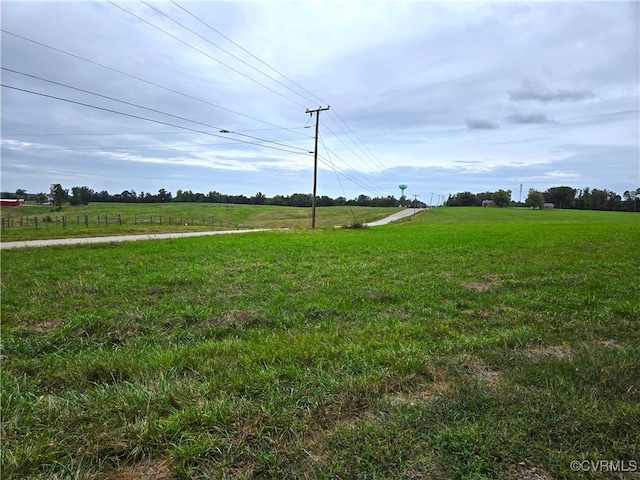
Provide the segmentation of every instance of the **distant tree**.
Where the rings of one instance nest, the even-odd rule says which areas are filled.
[[[45,193],[41,192],[36,195],[36,202],[39,204],[43,204],[47,203],[48,199],[47,195]]]
[[[624,201],[624,206],[625,210],[635,212],[639,210],[637,204],[640,197],[640,187],[635,190],[629,191],[625,191],[623,195]]]
[[[68,198],[68,189],[66,190],[59,184],[53,184],[51,187],[51,195],[53,199],[53,203],[54,207],[57,211],[61,210],[64,203]]]
[[[128,203],[135,203],[137,200],[137,195],[135,191],[136,190],[124,190],[119,196],[118,200],[119,202]]]
[[[366,195],[362,194],[357,197],[356,201],[356,205],[361,206],[367,206],[371,203],[371,198]]]
[[[266,199],[265,203],[268,205],[287,206],[288,197],[285,197],[281,195],[275,195],[274,197]]]
[[[551,187],[544,193],[545,199],[548,202],[553,203],[555,207],[560,208],[573,208],[576,194],[576,190],[574,188],[567,186],[560,186],[558,187]]]
[[[85,186],[81,187],[72,187],[72,194],[68,201],[72,205],[87,205],[89,204],[94,193],[92,190]]]
[[[22,189],[17,189],[15,193],[17,199],[26,199],[27,195],[27,194],[26,190]]]
[[[494,193],[493,193],[491,198],[495,203],[499,207],[509,206],[511,203],[511,194],[512,194],[511,190],[503,190],[501,189]]]
[[[460,192],[454,195],[449,195],[446,204],[448,206],[480,206],[482,201],[477,197],[479,196],[475,194],[467,191],[463,192]]]
[[[324,196],[318,197],[316,200],[316,206],[320,207],[321,206],[331,206],[335,205],[333,199],[325,195]]]
[[[262,193],[258,192],[250,199],[252,204],[257,205],[262,205],[264,204],[266,200],[266,196]]]
[[[540,208],[540,209],[544,207],[545,199],[543,193],[534,189],[530,189],[526,200],[524,204],[528,207]]]
[[[312,205],[312,195],[303,193],[294,193],[289,197],[288,202],[288,206],[303,207],[308,207]]]
[[[172,196],[171,192],[167,192],[164,188],[161,188],[158,193],[158,201],[161,202],[169,202],[172,200]]]

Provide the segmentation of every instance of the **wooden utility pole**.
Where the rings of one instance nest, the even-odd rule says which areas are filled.
[[[316,202],[317,180],[317,173],[318,143],[319,121],[319,112],[327,110],[331,107],[329,105],[325,108],[320,108],[313,110],[306,109],[306,113],[312,115],[315,111],[316,115],[315,140],[314,157],[314,178],[313,183],[312,206],[312,224],[311,228],[314,229],[315,227],[315,216]]]

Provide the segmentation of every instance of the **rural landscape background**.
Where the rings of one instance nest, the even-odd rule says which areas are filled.
[[[192,204],[145,205],[147,215],[187,217],[195,209],[227,214],[249,227],[269,224],[287,229],[241,235],[2,251],[2,478],[441,478],[553,479],[558,478],[637,478],[640,426],[640,290],[635,279],[640,259],[637,247],[640,229],[637,215],[627,212],[464,207],[431,209],[384,227],[335,229],[356,217],[371,222],[399,208],[319,207],[323,225],[309,230],[310,209],[264,205]],[[89,203],[87,215],[127,210],[140,205]],[[7,228],[4,233],[20,230],[36,235],[47,228]],[[62,232],[88,231],[82,224]],[[115,232],[126,225],[102,226]]]
[[[636,1],[354,2],[210,2],[104,0],[63,2],[1,1],[0,250],[0,478],[13,480],[398,479],[475,480],[640,479],[640,108],[640,3]],[[377,222],[399,212],[408,215],[384,226]]]

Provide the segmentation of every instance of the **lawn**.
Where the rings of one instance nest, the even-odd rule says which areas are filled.
[[[353,478],[476,479],[639,478],[632,470],[640,461],[640,287],[638,283],[640,218],[632,213],[465,208],[441,208],[388,226],[365,229],[319,228],[142,242],[2,251],[2,454],[2,478],[92,478],[103,479],[164,478]]]

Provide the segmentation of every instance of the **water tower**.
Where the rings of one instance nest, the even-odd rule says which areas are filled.
[[[404,197],[404,193],[405,189],[409,186],[405,183],[402,183],[398,185],[401,190],[401,194],[400,201],[402,205],[402,200]]]

